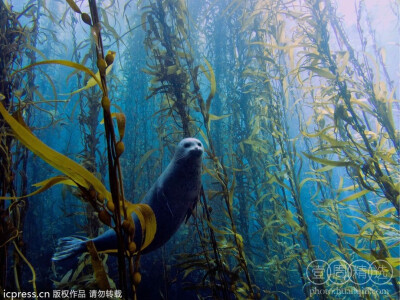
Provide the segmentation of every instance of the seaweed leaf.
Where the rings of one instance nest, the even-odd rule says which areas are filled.
[[[20,250],[14,240],[13,243],[15,249],[19,255],[27,265],[31,271],[32,275],[32,279],[29,281],[31,282],[33,287],[33,291],[37,294],[36,281],[36,273],[32,265],[31,264],[23,254]]]
[[[303,155],[312,160],[325,165],[337,167],[343,167],[352,166],[356,165],[352,162],[348,161],[334,161],[326,159],[319,158],[308,154],[304,152],[303,151]]]
[[[334,129],[335,127],[333,126],[329,126],[325,128],[318,132],[314,133],[308,133],[304,131],[302,131],[302,134],[310,138],[314,138],[320,136],[320,135],[325,133],[326,131],[330,129]]]
[[[288,225],[291,227],[296,231],[300,229],[300,228],[299,224],[295,221],[295,217],[291,211],[290,210],[286,210],[285,219]]]
[[[64,60],[47,60],[45,61],[37,62],[27,66],[13,73],[12,76],[13,76],[17,73],[24,71],[31,68],[35,66],[41,65],[52,64],[57,64],[70,67],[84,72],[91,76],[101,89],[103,92],[103,88],[100,79],[93,71],[81,64],[70,61]]]
[[[370,275],[382,275],[386,277],[398,277],[400,276],[400,272],[399,271],[396,267],[400,265],[400,263],[399,258],[383,257],[378,257],[378,256],[375,251],[371,250],[371,254],[366,254],[354,247],[349,244],[349,247],[362,258],[372,263],[374,266],[380,268],[378,269],[379,273]],[[386,269],[389,267],[385,264],[383,264],[379,261],[384,261],[391,266],[391,270]]]
[[[90,78],[85,86],[77,90],[70,93],[64,94],[62,95],[74,95],[80,92],[95,86],[97,83],[101,88],[102,86],[103,85],[99,84],[100,80],[100,71],[98,71],[95,75],[95,77],[92,77]],[[106,72],[106,76],[107,75],[111,72],[113,64],[111,62],[111,64],[107,66]],[[113,51],[108,51],[108,53],[107,55],[111,54],[114,58],[115,56],[115,52]]]
[[[373,255],[364,253],[361,251],[357,249],[351,245],[349,243],[349,247],[356,253],[361,257],[366,260],[372,262],[374,262],[376,259]]]
[[[307,67],[303,67],[303,68],[313,72],[314,73],[318,74],[318,75],[327,79],[331,79],[332,80],[336,79],[336,76],[333,74],[327,69],[320,68],[309,66],[305,66]]]
[[[154,212],[149,205],[145,204],[133,204],[129,202],[125,202],[127,215],[129,216],[133,213],[135,213],[140,221],[142,232],[142,236],[144,239],[141,246],[140,250],[144,249],[153,241],[157,228],[157,224]]]
[[[74,181],[65,176],[57,176],[50,178],[35,184],[32,185],[35,186],[40,187],[40,188],[33,192],[29,194],[18,197],[0,197],[0,200],[4,200],[17,199],[27,198],[35,195],[45,191],[46,190],[47,190],[53,186],[59,184],[64,184],[72,186],[77,186]]]
[[[106,10],[101,8],[101,12],[102,12],[103,19],[102,23],[107,30],[110,31],[116,41],[117,41],[121,40],[120,36],[114,28],[114,27],[109,24],[108,18]]]
[[[100,259],[94,244],[93,241],[88,241],[87,243],[86,241],[86,246],[91,257],[91,263],[93,267],[94,273],[95,278],[98,286],[101,290],[106,290],[110,289],[110,285],[109,283],[107,274],[105,270],[102,262]]]
[[[396,267],[400,266],[400,258],[398,257],[388,257],[385,260],[394,268],[398,268]]]
[[[211,114],[209,114],[209,120],[212,121],[220,120],[231,116],[233,114],[229,114],[218,116]]]
[[[154,148],[156,149],[152,149],[146,152],[142,157],[137,165],[134,170],[134,173],[136,173],[141,169],[144,164],[153,153],[159,149]]]
[[[80,187],[88,190],[91,188],[95,189],[100,195],[108,200],[112,197],[100,180],[85,168],[80,165],[71,159],[47,146],[27,129],[17,121],[7,112],[2,103],[0,103],[0,113],[13,131],[17,139],[26,147],[50,165],[63,173],[73,181]]]
[[[211,86],[209,95],[206,101],[206,112],[208,113],[210,109],[211,104],[211,100],[212,100],[216,92],[216,81],[214,72],[210,64],[206,58],[204,58],[206,64],[208,69],[208,73],[203,66],[200,66],[200,68],[204,71],[206,76],[209,81]]]
[[[300,183],[299,186],[300,190],[304,185],[304,184],[308,182],[308,181],[319,182],[327,183],[328,182],[324,179],[309,177],[308,178],[304,178]]]
[[[341,204],[361,197],[370,192],[370,190],[362,190],[362,191],[355,193],[339,201],[340,204],[341,202]]]

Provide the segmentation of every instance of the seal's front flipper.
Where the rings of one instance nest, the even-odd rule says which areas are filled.
[[[61,238],[58,240],[58,244],[55,252],[52,258],[53,261],[59,261],[67,259],[71,257],[75,257],[86,250],[85,242],[89,240],[88,238],[79,236],[70,236],[72,237],[67,237]]]

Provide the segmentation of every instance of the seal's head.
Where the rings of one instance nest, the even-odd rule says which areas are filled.
[[[203,145],[198,139],[194,138],[186,138],[182,140],[181,140],[176,149],[174,157],[174,161],[177,163],[186,161],[190,160],[191,162],[196,161],[201,162],[201,157],[204,151]]]

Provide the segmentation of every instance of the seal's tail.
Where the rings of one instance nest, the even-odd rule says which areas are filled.
[[[53,261],[59,261],[67,259],[71,257],[76,256],[84,251],[85,247],[85,242],[89,240],[88,238],[80,236],[73,236],[69,237],[65,237],[61,238],[58,240],[58,244],[55,252],[52,258]]]

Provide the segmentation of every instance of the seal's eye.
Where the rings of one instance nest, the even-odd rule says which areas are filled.
[[[197,145],[201,147],[202,146],[201,143],[197,143],[199,144]]]
[[[189,148],[191,144],[189,143],[185,143],[184,146],[185,148]]]

